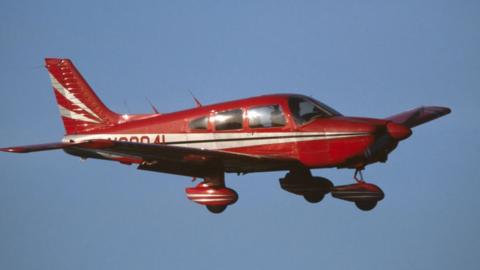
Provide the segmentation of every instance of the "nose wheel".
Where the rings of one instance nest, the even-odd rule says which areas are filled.
[[[355,204],[357,207],[359,209],[363,211],[369,211],[375,208],[377,204],[378,201],[374,200],[370,201],[356,201]]]
[[[354,178],[357,182],[354,184],[339,186],[334,187],[331,192],[333,197],[344,200],[354,202],[355,204],[360,210],[367,211],[371,210],[376,207],[377,203],[384,198],[384,194],[382,190],[376,185],[365,182],[363,175],[361,170],[358,169],[355,171]]]
[[[376,199],[366,200],[359,200],[355,201],[355,205],[361,210],[365,211],[369,211],[375,208],[379,200],[377,200],[381,197],[381,199],[380,200],[383,199],[384,195],[382,190],[376,186],[374,186],[378,188],[381,193],[381,196],[380,196]],[[356,169],[355,173],[354,174],[354,178],[357,182],[358,183],[366,183],[363,177],[362,170]],[[360,178],[357,178],[359,174]]]

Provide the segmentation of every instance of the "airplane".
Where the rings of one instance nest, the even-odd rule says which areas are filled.
[[[385,196],[379,187],[364,180],[362,173],[366,166],[378,162],[386,162],[389,154],[396,148],[400,141],[407,139],[412,133],[412,128],[450,113],[450,108],[435,106],[420,107],[382,119],[359,117],[347,117],[327,105],[307,96],[295,94],[271,94],[204,106],[195,98],[196,108],[161,114],[154,108],[153,114],[117,114],[106,107],[69,59],[55,58],[46,58],[45,62],[66,133],[61,142],[0,148],[1,152],[24,153],[60,149],[69,154],[84,159],[92,158],[113,161],[128,165],[135,164],[138,169],[204,179],[197,186],[186,188],[187,198],[207,208],[211,213],[220,213],[238,200],[238,193],[225,185],[225,173],[245,174],[257,172],[288,171],[284,177],[279,179],[281,188],[288,192],[304,197],[309,203],[318,203],[329,193],[336,198],[354,203],[361,210],[368,211],[374,208]],[[327,178],[312,176],[311,169],[338,168],[354,169],[354,184],[335,186]]]

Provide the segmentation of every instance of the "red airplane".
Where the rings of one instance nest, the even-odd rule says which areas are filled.
[[[289,171],[279,182],[284,190],[304,197],[308,202],[315,203],[320,202],[328,192],[334,197],[355,203],[360,210],[372,210],[384,196],[383,191],[375,185],[365,182],[361,173],[367,165],[378,162],[386,162],[389,153],[393,151],[401,140],[408,138],[412,133],[411,128],[450,113],[451,109],[443,107],[421,107],[383,119],[344,116],[328,106],[310,97],[294,94],[281,94],[261,96],[204,106],[195,99],[198,107],[177,112],[162,114],[155,110],[155,114],[118,114],[108,109],[97,96],[69,59],[55,59],[49,58],[45,60],[66,133],[62,142],[45,144],[1,148],[0,151],[22,153],[59,149],[63,149],[67,153],[84,159],[91,158],[115,161],[125,164],[137,164],[139,169],[180,175],[204,179],[197,186],[186,189],[187,198],[206,207],[213,213],[219,213],[238,200],[237,192],[225,186],[224,173],[246,174],[256,172]],[[355,169],[355,184],[335,186],[326,178],[312,176],[310,169],[335,167]]]

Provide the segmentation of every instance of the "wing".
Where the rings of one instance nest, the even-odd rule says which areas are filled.
[[[100,148],[106,145],[110,141],[102,140],[92,140],[90,141],[81,142],[73,143],[67,143],[61,142],[31,145],[7,147],[5,148],[0,148],[0,151],[14,153],[26,153],[44,151],[52,150],[65,149],[77,147],[84,147],[93,148],[98,147]]]
[[[85,142],[73,143],[56,143],[5,148],[1,148],[0,151],[19,153],[24,153],[49,150],[63,149],[67,152],[78,156],[110,159],[120,161],[133,161],[139,164],[138,169],[199,177],[204,177],[220,170],[226,172],[244,173],[279,170],[287,170],[299,165],[298,160],[275,156],[251,155],[218,150],[211,150],[186,147],[182,147],[160,144],[149,144],[124,142],[105,140],[90,140]]]
[[[448,108],[444,107],[433,106],[428,107],[419,107],[399,114],[388,117],[387,120],[390,120],[396,123],[404,125],[411,128],[443,116],[450,113],[452,111]]]

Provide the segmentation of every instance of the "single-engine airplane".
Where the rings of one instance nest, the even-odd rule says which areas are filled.
[[[70,60],[47,58],[45,61],[66,133],[61,142],[44,144],[1,148],[3,152],[24,153],[58,149],[62,149],[67,153],[85,159],[90,158],[114,161],[124,164],[136,164],[140,170],[161,172],[204,179],[200,184],[186,189],[187,198],[218,214],[237,201],[237,193],[225,185],[225,173],[247,174],[255,172],[288,171],[284,178],[280,178],[280,185],[284,190],[304,197],[308,202],[315,203],[319,202],[330,192],[333,197],[352,202],[360,209],[366,211],[373,209],[384,196],[383,191],[375,185],[364,181],[362,171],[367,165],[378,162],[386,162],[389,154],[397,147],[398,143],[411,135],[411,128],[450,113],[451,109],[444,107],[421,107],[382,119],[344,116],[330,107],[310,97],[294,94],[280,94],[260,96],[205,106],[196,100],[196,108],[161,115],[156,109],[154,114],[118,114],[109,110],[97,96]],[[354,169],[355,184],[335,186],[326,178],[312,176],[310,169],[335,167]]]

